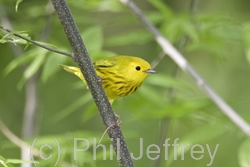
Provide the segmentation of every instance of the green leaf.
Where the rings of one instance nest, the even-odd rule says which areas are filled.
[[[159,0],[148,0],[148,2],[150,2],[155,8],[159,10],[162,15],[164,15],[165,18],[170,19],[174,17],[174,13],[173,12],[166,4]]]
[[[125,9],[124,8],[124,7],[119,1],[115,0],[101,0],[100,2],[99,0],[98,6],[99,4],[98,9],[100,11],[108,11],[115,12],[119,12]]]
[[[69,57],[63,56],[57,56],[52,53],[49,53],[49,54],[45,62],[43,67],[42,74],[41,78],[44,83],[58,71],[61,69],[58,65],[63,64],[65,63],[68,58]]]
[[[7,159],[6,163],[17,164],[28,163],[26,162],[30,163],[34,163],[35,162],[30,160],[26,160],[14,159]],[[36,163],[40,163],[36,161],[35,161]]]
[[[24,0],[17,0],[16,3],[15,7],[16,13],[18,10],[18,8],[19,4]]]
[[[77,99],[74,101],[69,105],[61,111],[54,116],[53,121],[56,122],[61,120],[62,119],[63,119],[75,111],[79,108],[87,103],[92,100],[92,95],[91,97],[90,93],[86,93],[86,94],[81,97],[82,98]]]
[[[24,49],[25,50],[29,47],[31,43],[29,42],[27,42]]]
[[[201,50],[205,51],[213,56],[215,56],[219,58],[228,58],[229,54],[230,55],[227,49],[224,48],[226,48],[225,44],[220,38],[212,37],[212,35],[204,34],[206,35],[202,36],[200,40],[204,42],[200,43],[202,42],[197,42],[190,44],[187,48],[188,51]]]
[[[148,84],[143,84],[139,90],[138,91],[139,95],[140,94],[149,101],[155,104],[155,105],[162,106],[163,104],[161,100],[158,99],[161,99],[163,100],[164,96],[163,98],[164,95],[159,93],[160,92],[155,91],[157,90],[151,86],[147,85]]]
[[[12,61],[7,66],[4,70],[4,75],[7,75],[16,68],[22,66],[20,65],[24,65],[26,63],[30,62],[34,59],[35,55],[33,53],[32,55],[30,51],[29,53],[26,53],[26,55],[23,55],[17,58]]]
[[[239,147],[238,156],[240,167],[250,167],[250,139],[246,139],[246,140],[242,142],[241,146]]]
[[[4,167],[8,167],[8,165],[2,160],[0,160],[0,165],[2,165]]]
[[[148,77],[146,81],[144,82],[155,86],[160,86],[166,88],[173,87],[171,88],[176,88],[180,89],[187,90],[191,89],[191,87],[183,82],[176,79],[172,77],[166,75],[158,74],[156,75],[155,75]]]
[[[97,52],[102,50],[103,44],[103,37],[102,28],[99,26],[95,26],[91,27],[82,32],[81,35],[86,45],[86,47],[89,53],[93,52]]]
[[[9,161],[7,160],[1,156],[0,157],[0,166],[3,167],[15,167],[11,164],[7,162]]]
[[[249,34],[250,30],[250,23],[245,23],[242,29],[242,34],[244,45],[244,50],[246,58],[249,64],[250,64],[250,32]]]
[[[78,152],[77,155],[78,158],[75,159],[77,160],[73,162],[77,165],[75,166],[85,166],[96,167],[97,165],[96,166],[96,161],[93,160],[93,154],[92,156],[91,152],[85,151],[81,152]],[[73,159],[73,156],[72,157]]]
[[[12,34],[15,34],[13,33],[18,34],[28,39],[30,39],[29,34],[25,33],[27,31],[18,31],[16,32],[12,32],[5,35],[0,39],[0,43],[8,43],[6,42],[12,43],[16,45],[17,44],[26,44],[26,45],[30,42],[28,42],[25,40],[18,37]]]
[[[83,9],[96,9],[100,2],[99,0],[83,1],[81,1],[69,0],[66,2],[78,8]]]
[[[25,82],[37,72],[44,62],[46,57],[46,53],[49,51],[42,49],[44,48],[38,48],[35,50],[37,51],[32,53],[36,56],[35,57],[31,64],[29,65],[28,66],[25,70],[22,78],[19,82],[18,85],[18,89],[21,89]]]
[[[58,47],[52,44],[44,42],[38,41],[34,41],[40,44],[54,49],[58,49]]]
[[[96,106],[94,104],[93,102],[86,110],[85,109],[82,115],[82,121],[83,123],[89,120],[97,114],[96,110]]]
[[[153,117],[160,118],[167,117],[176,118],[180,118],[195,112],[202,110],[209,105],[209,101],[207,98],[203,99],[204,98],[196,99],[185,99],[175,98],[177,99],[173,102],[166,105],[161,109],[154,113]]]
[[[155,24],[161,24],[164,20],[165,19],[163,15],[157,11],[158,12],[154,11],[152,11],[148,13],[147,16],[151,22],[153,22]]]
[[[199,34],[195,24],[193,23],[188,15],[184,15],[184,14],[169,21],[165,21],[162,26],[161,29],[163,33],[167,36],[170,41],[175,42],[182,36],[187,36],[191,41],[198,42],[199,40]]]
[[[34,73],[36,73],[39,68],[43,63],[45,59],[45,56],[48,51],[43,49],[38,49],[40,50],[36,53],[35,53],[37,57],[33,60],[33,61],[27,68],[24,73],[24,77],[27,79],[34,75]]]
[[[125,9],[124,8],[124,7],[119,1],[115,0],[99,0],[81,1],[69,0],[68,3],[75,6],[76,7],[81,9],[94,10],[95,12],[98,11],[106,11],[115,12],[119,12]]]
[[[183,20],[182,28],[185,35],[193,41],[196,42],[200,41],[199,40],[199,35],[197,30],[195,24],[193,24],[193,21],[192,23],[188,17],[186,22],[184,21]]]
[[[6,162],[7,160],[1,156],[0,157],[0,166],[7,167],[9,166],[6,164]]]
[[[135,31],[122,34],[120,34],[116,36],[109,38],[105,40],[105,46],[122,46],[130,44],[144,44],[148,42],[153,39],[152,35],[146,31],[142,30],[138,31]]]
[[[178,142],[178,144],[183,145],[189,145],[183,150],[182,151],[181,146],[177,147],[177,157],[179,157],[189,151],[190,151],[191,147],[196,144],[202,144],[214,139],[224,134],[225,133],[225,129],[223,125],[223,123],[219,123],[217,122],[216,124],[212,124],[207,126],[202,127],[196,130],[191,132],[187,135],[183,137],[182,136]],[[169,151],[168,161],[166,162],[168,167],[174,160],[174,154],[176,154],[175,151],[171,150],[173,151]],[[218,151],[218,147],[217,146],[217,151]],[[216,147],[216,146],[214,147],[215,149]]]
[[[93,58],[92,61],[95,61],[96,60],[105,58],[117,55],[116,53],[109,51],[103,51],[99,52],[94,52],[91,54],[91,58]]]

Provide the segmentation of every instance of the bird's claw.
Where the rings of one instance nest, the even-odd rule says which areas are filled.
[[[119,125],[123,122],[120,120],[120,116],[115,113],[116,121],[116,125],[120,126]]]
[[[98,82],[102,83],[103,82],[105,81],[102,77],[98,76]]]

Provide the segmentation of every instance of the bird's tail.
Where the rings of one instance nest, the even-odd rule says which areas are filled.
[[[62,68],[68,72],[75,74],[77,76],[86,84],[86,82],[81,72],[80,68],[72,66],[60,65]]]

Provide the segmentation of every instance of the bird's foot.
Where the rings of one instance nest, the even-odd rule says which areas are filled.
[[[102,77],[98,76],[98,82],[102,83],[103,82],[105,81]]]
[[[115,113],[116,121],[116,125],[120,126],[119,125],[123,122],[120,120],[120,116]]]

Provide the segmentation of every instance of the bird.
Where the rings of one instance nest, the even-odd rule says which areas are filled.
[[[148,62],[141,58],[133,56],[120,55],[101,59],[93,62],[94,67],[98,76],[99,76],[103,88],[106,94],[111,105],[117,98],[123,97],[131,94],[135,92],[141,85],[148,76],[150,74],[156,74],[157,72],[153,70]],[[61,65],[66,71],[74,74],[82,80],[86,85],[86,82],[80,68],[72,66]]]

